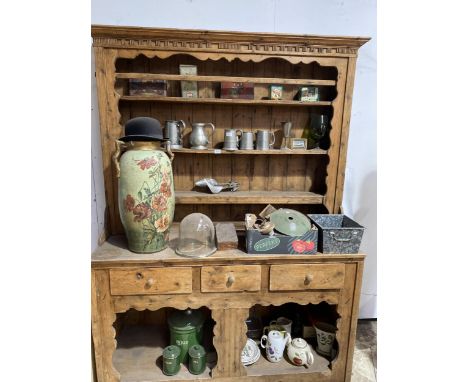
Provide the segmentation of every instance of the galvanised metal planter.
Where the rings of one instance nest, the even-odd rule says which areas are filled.
[[[318,228],[319,232],[318,248],[320,252],[327,254],[331,253],[342,254],[349,254],[358,253],[364,231],[364,228],[356,222],[345,215],[339,214],[308,214],[309,217]]]

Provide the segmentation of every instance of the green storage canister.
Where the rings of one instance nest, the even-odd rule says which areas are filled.
[[[180,359],[181,363],[185,363],[188,358],[188,349],[194,345],[200,345],[202,341],[203,324],[205,320],[203,313],[198,310],[187,309],[183,311],[176,311],[169,316],[168,320],[168,324],[170,332],[170,341],[171,345],[176,345],[180,347],[181,352]]]
[[[204,348],[200,345],[194,345],[189,348],[189,372],[196,375],[204,372],[206,367],[206,353]]]
[[[163,351],[163,373],[169,376],[176,375],[180,370],[180,356],[181,352],[179,346],[171,345],[166,347]]]

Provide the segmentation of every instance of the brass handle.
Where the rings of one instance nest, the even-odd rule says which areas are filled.
[[[124,147],[125,147],[125,143],[123,141],[115,140],[116,151],[115,152],[112,157],[115,165],[116,171],[116,177],[119,178],[120,178],[120,167],[119,160],[121,153],[121,148]]]
[[[311,274],[307,274],[309,275],[306,275],[304,282],[305,285],[309,285],[312,281],[313,277]]]
[[[226,285],[229,287],[232,286],[233,282],[234,284],[235,279],[233,275],[229,275],[227,281]]]
[[[145,284],[145,288],[150,288],[154,285],[154,281],[155,282],[153,278],[149,278]]]

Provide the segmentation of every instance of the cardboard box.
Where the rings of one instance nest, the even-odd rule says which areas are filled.
[[[307,102],[319,101],[319,87],[309,86],[307,87],[301,87],[296,98],[300,101]]]
[[[252,254],[304,254],[314,254],[317,252],[318,228],[313,225],[311,230],[301,236],[289,236],[277,233],[277,232],[272,236],[266,234],[262,234],[256,230],[252,229],[246,229],[246,245],[247,253]]]
[[[221,82],[221,89],[220,98],[225,99],[254,99],[254,87],[253,83],[237,82]]]

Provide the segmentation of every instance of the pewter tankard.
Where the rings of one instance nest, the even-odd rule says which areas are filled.
[[[182,134],[186,126],[183,120],[167,120],[165,121],[164,134],[164,138],[168,138],[171,143],[171,148],[179,149],[182,148]]]
[[[242,131],[239,129],[225,129],[224,136],[224,144],[223,149],[226,150],[231,151],[238,150],[238,144],[239,140],[238,131],[242,137]]]
[[[249,131],[245,132],[242,132],[240,143],[240,149],[243,150],[253,150],[254,148],[253,140],[254,141],[253,136],[254,138],[254,133]]]
[[[213,123],[192,123],[192,131],[190,135],[190,143],[192,149],[206,149],[209,142],[204,130],[205,127],[211,127],[213,132],[214,132],[215,127]]]
[[[257,134],[256,139],[256,149],[259,150],[266,150],[271,149],[275,141],[275,138],[273,133],[268,130],[259,130],[255,133]],[[271,143],[270,141],[270,136],[272,139]]]

